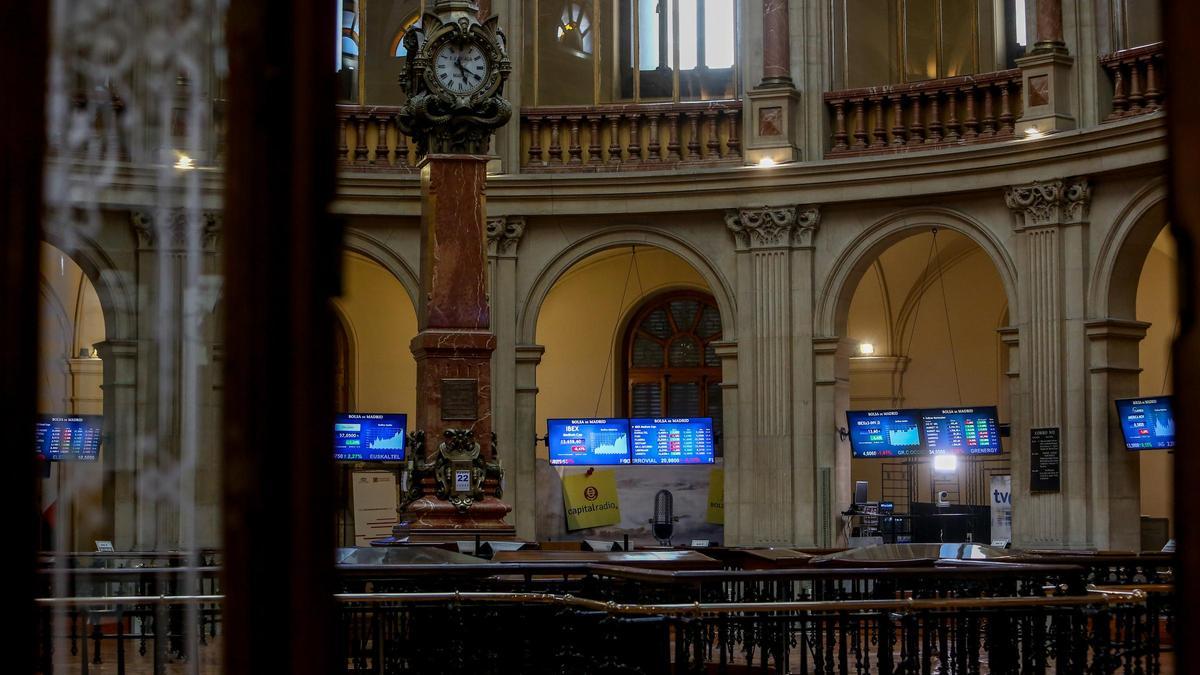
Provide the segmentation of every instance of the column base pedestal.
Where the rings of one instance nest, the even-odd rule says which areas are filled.
[[[373,546],[392,546],[419,543],[426,543],[472,539],[476,536],[490,540],[516,540],[515,526],[504,523],[504,517],[511,511],[511,507],[493,496],[474,503],[464,513],[447,501],[432,497],[423,497],[411,503],[401,515],[401,521],[393,527],[392,537],[371,542]]]

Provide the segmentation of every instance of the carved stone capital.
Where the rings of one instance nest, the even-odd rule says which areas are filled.
[[[521,216],[500,216],[486,218],[486,232],[488,255],[495,257],[515,257],[517,248],[525,228],[525,218]]]
[[[1009,187],[1005,193],[1006,204],[1015,213],[1014,227],[1018,230],[1030,228],[1077,224],[1087,221],[1091,198],[1091,186],[1086,178],[1076,177]]]
[[[735,241],[739,250],[780,247],[809,247],[820,222],[820,212],[817,206],[764,207],[758,208],[745,208],[727,211],[725,215],[726,224],[735,237]]]
[[[172,209],[168,213],[164,223],[156,223],[152,213],[144,211],[131,211],[131,224],[137,237],[139,249],[158,249],[175,252],[186,252],[189,245],[190,234],[194,229],[202,252],[215,252],[221,228],[221,215],[216,212],[203,212],[195,213],[194,218],[189,218],[189,211],[185,209]]]

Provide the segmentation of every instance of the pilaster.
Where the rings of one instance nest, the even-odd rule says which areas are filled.
[[[506,499],[515,507],[510,518],[515,524],[520,518],[519,508],[526,496],[521,493],[524,484],[512,473],[518,473],[517,465],[520,461],[516,427],[516,365],[517,249],[525,227],[525,219],[520,216],[487,217],[486,234],[488,261],[490,272],[489,297],[491,308],[492,331],[496,339],[496,348],[492,356],[493,416],[493,431],[497,439],[497,452],[502,464],[510,469],[503,486]]]
[[[536,530],[537,514],[536,481],[536,452],[537,420],[536,401],[538,390],[536,382],[536,372],[546,348],[542,345],[520,344],[515,346],[515,379],[514,414],[515,454],[514,461],[510,466],[508,482],[515,488],[512,494],[513,518],[518,537],[527,540],[534,540],[537,536]]]
[[[104,446],[102,454],[106,476],[103,499],[108,511],[113,514],[112,539],[117,550],[133,550],[137,542],[138,508],[137,400],[136,385],[138,377],[138,343],[134,340],[107,339],[95,345],[102,363]]]
[[[1004,196],[1014,216],[1019,274],[1018,302],[1021,387],[1020,405],[1014,407],[1014,418],[1021,418],[1020,435],[1014,438],[1014,544],[1028,547],[1087,547],[1094,544],[1089,528],[1090,488],[1087,395],[1087,348],[1084,327],[1086,316],[1087,258],[1086,228],[1091,192],[1087,179],[1073,178],[1009,187]],[[1057,492],[1030,492],[1028,430],[1055,426],[1060,429],[1061,490]]]
[[[736,482],[730,493],[738,500],[732,504],[727,494],[727,524],[736,520],[737,543],[772,544],[805,543],[813,538],[812,515],[808,510],[813,502],[811,400],[796,393],[809,390],[811,379],[812,250],[812,240],[821,219],[818,208],[785,206],[741,209],[726,212],[726,221],[738,249],[739,323],[748,334],[739,353],[739,380],[744,387],[737,398],[740,435],[739,451],[727,483]]]

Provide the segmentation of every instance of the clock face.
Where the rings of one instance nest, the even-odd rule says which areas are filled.
[[[489,65],[487,59],[478,45],[471,43],[458,44],[448,43],[439,49],[434,59],[434,76],[442,87],[456,94],[463,95],[475,92],[483,86],[488,75]]]

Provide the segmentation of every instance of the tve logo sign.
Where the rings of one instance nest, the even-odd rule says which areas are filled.
[[[994,544],[998,542],[1010,543],[1011,539],[1012,511],[1011,490],[1011,475],[1006,475],[991,477],[991,538]]]

